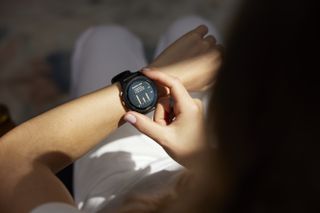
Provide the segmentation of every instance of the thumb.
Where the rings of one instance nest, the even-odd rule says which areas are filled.
[[[148,136],[157,142],[159,142],[161,139],[161,135],[163,135],[163,127],[160,125],[156,123],[146,116],[142,114],[132,111],[128,112],[127,112],[124,117],[124,120],[130,123],[131,124],[142,133],[146,134]]]

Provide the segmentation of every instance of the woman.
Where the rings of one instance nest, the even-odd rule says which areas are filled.
[[[289,1],[247,1],[244,5],[228,44],[226,60],[218,78],[210,108],[210,117],[207,127],[207,143],[200,139],[203,134],[197,127],[192,135],[189,126],[192,121],[201,125],[201,108],[198,103],[190,98],[176,80],[157,72],[145,73],[170,88],[176,101],[176,119],[169,124],[164,122],[160,115],[154,124],[144,116],[131,112],[126,113],[126,119],[143,132],[156,139],[177,160],[189,168],[191,175],[186,175],[177,182],[175,190],[163,194],[153,200],[137,195],[126,201],[121,212],[162,212],[319,212],[318,202],[319,186],[318,181],[320,177],[318,170],[319,160],[318,108],[319,109],[318,97],[319,85],[313,71],[317,61],[314,54],[309,54],[309,48],[318,49],[317,32],[317,9],[311,2]],[[192,144],[195,149],[187,150],[176,140],[187,136],[184,141]],[[184,107],[187,103],[193,106],[186,114],[190,115],[188,122],[179,122],[179,114],[182,120],[186,119]],[[210,149],[208,145],[217,139],[217,149]],[[172,137],[161,137],[165,128]],[[180,130],[184,124],[188,130],[188,134]],[[311,45],[305,45],[305,41],[310,41]],[[159,130],[153,132],[155,126]],[[151,125],[145,125],[147,121]]]
[[[123,28],[116,26],[92,28],[83,34],[78,41],[73,60],[72,86],[73,90],[73,95],[81,97],[49,111],[32,119],[17,127],[0,139],[1,159],[1,176],[0,204],[2,212],[28,212],[36,207],[40,206],[36,211],[43,211],[48,212],[52,207],[54,212],[61,211],[65,208],[75,211],[73,199],[62,184],[54,174],[86,153],[97,145],[95,149],[79,160],[75,166],[75,185],[76,203],[80,209],[90,212],[108,208],[112,210],[119,207],[118,203],[125,199],[124,192],[130,192],[133,186],[139,186],[135,183],[158,182],[155,186],[159,188],[169,184],[158,178],[166,178],[173,183],[182,167],[174,161],[153,141],[145,136],[132,131],[128,126],[124,126],[110,136],[110,133],[123,124],[123,120],[126,110],[121,102],[119,82],[106,87],[106,81],[110,82],[113,76],[125,69],[136,70],[146,66],[141,43],[134,35]],[[209,87],[221,62],[220,49],[212,35],[207,36],[208,30],[206,26],[200,26],[187,33],[167,48],[167,46],[193,26],[197,25],[204,20],[194,17],[189,17],[176,22],[163,38],[158,47],[156,59],[148,67],[155,68],[159,71],[144,71],[145,75],[159,83],[159,89],[167,87],[174,93],[177,86],[180,92],[173,97],[181,99],[188,98],[187,108],[191,107],[191,112],[195,113],[193,108],[198,108],[199,101],[194,102],[189,96],[185,88],[192,92],[200,92]],[[157,107],[155,119],[161,119],[167,97],[165,93]],[[128,114],[125,119],[133,121]],[[48,203],[49,207],[40,205]],[[156,179],[150,181],[155,174]],[[201,128],[199,119],[199,125],[197,129]],[[60,204],[50,205],[55,202]]]

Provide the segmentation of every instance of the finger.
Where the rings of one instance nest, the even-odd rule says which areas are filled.
[[[188,104],[192,103],[192,99],[191,97],[183,85],[178,79],[173,77],[169,75],[158,71],[148,72],[143,71],[143,74],[160,84],[169,88],[170,92],[171,95],[176,105],[178,106],[179,110],[184,110],[188,108]]]
[[[201,25],[197,27],[192,31],[190,32],[193,32],[201,36],[202,37],[204,37],[208,32],[208,27],[204,25]]]
[[[200,99],[194,98],[196,99],[193,99],[198,108],[201,110],[202,113],[203,109],[203,103]]]
[[[215,46],[215,49],[219,51],[217,52],[220,52],[222,59],[224,57],[225,53],[225,49],[223,45],[219,44]]]
[[[165,97],[169,95],[170,93],[169,89],[168,88],[158,84],[156,84],[157,88],[158,96],[161,97]]]
[[[162,126],[152,121],[151,119],[144,115],[133,111],[131,111],[126,113],[123,119],[131,124],[142,133],[143,133],[148,136],[154,140],[158,142],[160,142],[163,137],[165,131]]]
[[[207,36],[203,39],[203,40],[209,43],[210,45],[211,46],[216,44],[216,39],[213,35],[209,35]]]
[[[215,64],[216,67],[218,65],[217,62],[220,61],[222,62],[221,58],[222,59],[224,55],[224,47],[222,45],[218,44],[219,45],[215,45],[211,47],[206,51],[205,51],[204,55],[209,59],[213,59]]]
[[[159,99],[155,110],[154,117],[154,121],[159,124],[163,126],[164,126],[170,123],[170,120],[169,122],[168,118],[170,111],[170,97],[164,97],[166,98],[161,98]]]
[[[159,98],[160,97],[164,97],[168,96],[170,92],[169,89],[163,86],[156,83],[157,90]],[[151,68],[145,67],[146,68],[142,68],[142,71],[148,72],[151,71]]]
[[[163,126],[165,126],[167,124],[165,118],[165,113],[166,113],[164,104],[158,102],[156,108],[155,107],[154,120],[155,122]]]

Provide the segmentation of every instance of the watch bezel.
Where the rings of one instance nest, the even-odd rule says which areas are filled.
[[[137,112],[145,114],[153,110],[158,100],[158,95],[157,88],[154,82],[153,81],[142,74],[141,74],[132,78],[127,82],[125,83],[122,96],[123,96],[123,100],[125,103],[126,107],[130,109],[130,110],[137,111]],[[149,83],[154,91],[154,99],[151,104],[147,107],[142,109],[141,108],[137,108],[136,106],[132,104],[128,96],[128,90],[130,89],[130,85],[135,81],[140,80],[142,79]]]

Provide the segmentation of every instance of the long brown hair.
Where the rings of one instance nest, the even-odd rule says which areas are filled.
[[[288,0],[279,1],[273,0],[245,0],[242,9],[235,20],[233,29],[226,43],[227,44],[225,60],[214,88],[209,110],[208,135],[209,141],[216,137],[218,141],[218,151],[213,154],[211,162],[203,162],[204,177],[192,179],[194,184],[187,184],[180,193],[165,197],[161,200],[166,204],[158,204],[161,208],[153,208],[152,212],[308,212],[315,211],[320,212],[318,205],[318,199],[320,191],[320,181],[319,167],[320,163],[319,114],[319,97],[320,85],[319,80],[315,75],[318,68],[319,37],[317,32],[319,16],[314,3],[310,1]]]
[[[215,132],[219,142],[219,152],[228,174],[232,176],[232,185],[224,204],[223,212],[308,212],[316,209],[320,210],[316,201],[320,191],[319,178],[320,151],[319,126],[319,97],[320,85],[315,70],[318,65],[317,53],[319,48],[318,25],[319,16],[314,2],[293,0],[287,1],[266,0],[262,1],[246,0],[227,42],[227,48],[225,61],[218,78],[211,104],[211,115],[215,125],[210,132]]]

